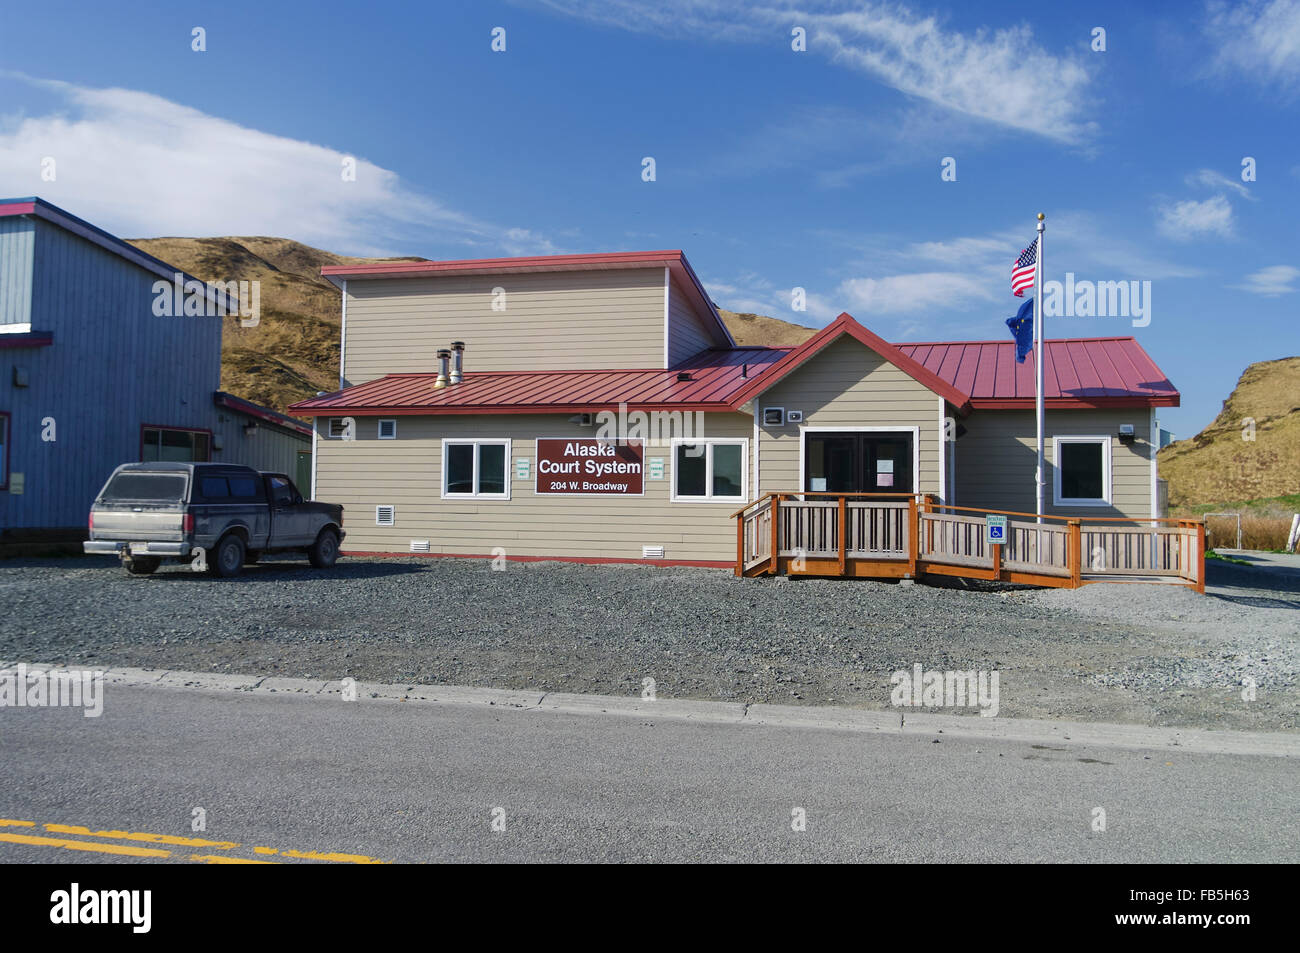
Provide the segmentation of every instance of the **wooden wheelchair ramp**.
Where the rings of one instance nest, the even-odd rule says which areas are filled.
[[[737,576],[782,575],[916,579],[928,574],[1072,589],[1093,582],[1162,582],[1189,586],[1204,593],[1205,532],[1203,520],[1044,516],[1041,523],[1033,514],[940,505],[933,495],[799,492],[769,493],[733,514],[737,525]],[[989,544],[986,538],[986,517],[990,515],[1006,517],[1006,542]]]

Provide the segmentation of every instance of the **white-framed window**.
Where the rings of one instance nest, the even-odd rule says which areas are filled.
[[[1057,506],[1109,506],[1112,502],[1111,439],[1109,435],[1053,436],[1054,486],[1053,503]]]
[[[352,418],[340,417],[327,418],[327,425],[325,429],[325,436],[330,439],[347,439],[349,430],[348,421]]]
[[[383,440],[392,440],[397,438],[397,420],[394,418],[382,418],[378,419],[377,430],[377,438]]]
[[[510,499],[510,476],[508,465],[511,455],[511,440],[505,439],[444,438],[442,442],[442,498]]]
[[[713,439],[675,438],[671,441],[673,462],[671,501],[677,502],[743,502],[747,500],[747,482],[748,438]]]

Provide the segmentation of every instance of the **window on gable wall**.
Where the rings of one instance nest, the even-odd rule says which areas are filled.
[[[1058,436],[1053,438],[1055,467],[1054,505],[1102,506],[1111,504],[1111,442],[1109,436]]]

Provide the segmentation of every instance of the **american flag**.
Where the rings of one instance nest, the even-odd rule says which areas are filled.
[[[1037,254],[1037,239],[1035,239],[1028,248],[1024,249],[1014,263],[1011,279],[1011,288],[1013,296],[1023,296],[1026,290],[1033,287],[1035,280],[1035,269]]]

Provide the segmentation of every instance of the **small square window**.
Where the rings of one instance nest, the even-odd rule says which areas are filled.
[[[1064,506],[1104,506],[1111,504],[1111,442],[1109,436],[1054,436],[1054,504]]]

